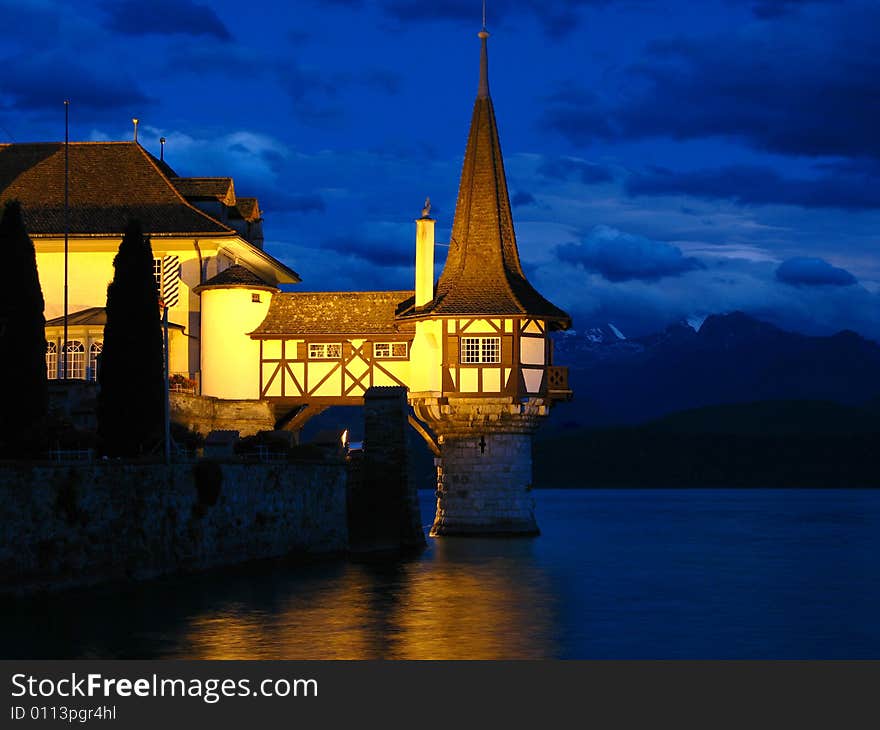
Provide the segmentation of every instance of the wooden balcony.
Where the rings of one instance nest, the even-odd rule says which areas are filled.
[[[549,366],[546,371],[547,385],[547,396],[552,400],[557,400],[568,401],[572,399],[573,395],[568,382],[568,368],[560,366]]]

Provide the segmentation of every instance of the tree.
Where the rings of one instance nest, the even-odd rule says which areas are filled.
[[[38,274],[34,247],[23,222],[20,203],[13,201],[6,204],[0,223],[0,252],[8,275],[0,289],[0,378],[4,391],[0,403],[0,453],[6,456],[27,456],[39,453],[45,448],[46,419],[48,403],[44,301]]]
[[[133,456],[150,452],[162,444],[164,417],[164,359],[158,293],[153,271],[153,256],[149,238],[144,236],[139,222],[133,220],[128,225],[114,262],[114,277],[107,290],[106,319],[103,348],[98,368],[99,395],[98,406],[98,431],[104,453],[113,456]]]

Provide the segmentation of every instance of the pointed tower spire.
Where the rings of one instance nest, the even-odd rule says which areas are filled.
[[[485,27],[477,34],[481,41],[480,79],[465,153],[448,257],[438,283],[435,299],[415,311],[416,316],[441,316],[465,314],[504,315],[525,315],[548,320],[556,326],[568,327],[570,317],[541,296],[526,279],[519,258],[494,108],[489,92],[487,42],[489,34]]]
[[[481,40],[481,52],[480,75],[477,99],[485,99],[489,98],[488,67],[488,61],[487,40],[490,35],[486,29],[485,24],[485,8],[484,11],[484,25],[478,36]]]

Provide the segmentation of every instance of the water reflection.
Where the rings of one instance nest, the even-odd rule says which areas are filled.
[[[3,613],[10,641],[2,653],[5,657],[54,658],[325,659],[449,659],[534,658],[552,656],[557,652],[553,636],[555,608],[552,588],[535,558],[533,539],[483,540],[447,538],[430,542],[427,552],[414,558],[363,562],[333,561],[294,565],[281,561],[182,578],[74,592],[14,603]]]
[[[115,586],[0,604],[0,658],[326,658],[330,659],[579,658],[876,659],[880,654],[880,490],[574,490],[536,493],[542,537],[492,540],[443,538],[429,541],[428,551],[408,560],[354,562],[338,559],[304,564],[279,561],[142,584]],[[423,514],[431,514],[430,493],[426,493]]]
[[[160,654],[167,658],[229,659],[250,658],[403,659],[510,658],[535,658],[553,655],[553,599],[545,578],[533,559],[531,540],[495,541],[445,539],[433,543],[429,555],[406,561],[353,563],[331,579],[312,583],[286,577],[286,595],[271,613],[241,603],[190,616],[171,650]]]

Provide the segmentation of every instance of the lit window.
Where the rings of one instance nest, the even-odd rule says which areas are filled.
[[[162,291],[162,284],[163,262],[163,258],[153,258],[153,272],[157,290],[161,297]]]
[[[342,352],[342,345],[338,343],[310,343],[308,353],[310,359],[337,359],[341,358]]]
[[[408,353],[408,343],[404,342],[383,342],[374,344],[374,355],[377,359],[392,358],[406,358]]]
[[[501,359],[501,337],[465,337],[461,339],[461,362],[467,364],[494,363],[500,363]]]
[[[64,348],[65,358],[67,368],[66,377],[69,379],[85,379],[85,348],[82,342],[73,340],[67,342]]]
[[[57,346],[55,342],[47,342],[46,358],[47,374],[48,379],[58,379],[58,357]]]
[[[89,364],[88,379],[92,381],[97,381],[98,358],[103,348],[103,343],[98,341],[91,343],[89,350]]]

